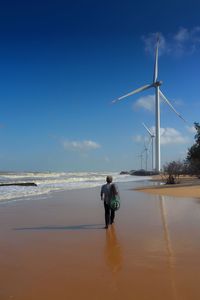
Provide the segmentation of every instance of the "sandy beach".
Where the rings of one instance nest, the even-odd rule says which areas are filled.
[[[187,177],[182,177],[180,178],[180,182],[177,184],[167,184],[169,185],[164,184],[159,186],[149,186],[145,188],[141,187],[135,189],[142,192],[145,192],[151,194],[168,196],[175,197],[183,197],[196,198],[200,198],[200,179],[199,179],[195,177],[189,177],[185,176]],[[163,181],[160,176],[155,176],[153,180],[154,181],[156,182],[156,180],[161,181],[159,182]]]
[[[140,191],[141,191],[152,194],[162,195],[174,197],[185,197],[196,198],[200,198],[200,186],[183,186],[185,187],[177,186],[169,186],[171,187],[154,188],[150,188],[140,189]]]
[[[200,222],[200,203],[198,199],[188,198],[185,194],[183,199],[171,197],[155,195],[137,191],[132,191],[132,184],[120,184],[121,208],[117,214],[115,224],[107,230],[103,229],[104,225],[104,216],[103,205],[99,198],[99,188],[95,188],[53,193],[43,199],[3,203],[0,206],[0,242],[1,246],[0,257],[0,300],[12,299],[19,300],[91,299],[95,300],[112,299],[140,300],[147,299],[178,299],[182,300],[187,299],[194,300],[200,298],[200,290],[199,283],[200,269],[199,265],[200,257],[200,236],[199,232]]]

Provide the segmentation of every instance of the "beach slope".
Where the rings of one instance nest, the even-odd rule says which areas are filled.
[[[115,223],[107,230],[103,229],[104,225],[104,214],[103,205],[99,197],[100,188],[87,189],[53,193],[45,199],[38,198],[10,203],[0,203],[0,242],[1,246],[0,257],[0,300],[12,299],[19,300],[40,300],[71,299],[100,300],[107,299],[112,300],[173,299],[190,299],[194,300],[200,298],[199,276],[200,244],[199,234],[200,220],[199,216],[200,210],[199,202],[191,199],[175,200],[165,197],[143,193],[131,190],[131,183],[127,185],[120,185],[121,207],[117,214]]]

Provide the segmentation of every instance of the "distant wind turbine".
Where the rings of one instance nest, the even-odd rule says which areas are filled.
[[[143,167],[143,152],[139,155],[137,156],[140,158],[141,162],[141,171]]]
[[[161,160],[160,153],[160,96],[162,97],[169,106],[183,121],[187,123],[183,117],[177,112],[173,106],[165,96],[160,90],[160,87],[162,83],[162,81],[158,81],[158,53],[159,43],[159,39],[158,37],[155,52],[155,60],[154,69],[153,82],[150,84],[145,85],[135,90],[131,91],[131,92],[120,97],[112,101],[112,103],[114,103],[137,93],[147,90],[151,88],[155,88],[155,165],[155,170],[160,173],[160,164]]]
[[[148,158],[148,148],[146,144],[146,142],[144,142],[144,149],[143,153],[145,153],[145,169],[147,172]]]
[[[152,172],[154,169],[154,142],[155,134],[153,134],[147,126],[143,123],[142,124],[149,134],[151,139],[152,151]]]

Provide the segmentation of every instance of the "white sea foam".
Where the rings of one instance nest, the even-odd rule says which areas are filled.
[[[144,180],[144,177],[137,176],[123,175],[119,175],[119,173],[95,172],[83,172],[79,173],[71,172],[61,173],[49,172],[45,173],[33,172],[28,172],[24,173],[0,173],[0,183],[6,183],[33,182],[37,184],[37,186],[0,186],[0,201],[4,201],[18,199],[30,199],[30,197],[47,194],[50,192],[58,190],[66,190],[88,188],[94,187],[102,185],[105,181],[106,175],[112,175],[115,182],[124,182],[133,181]]]

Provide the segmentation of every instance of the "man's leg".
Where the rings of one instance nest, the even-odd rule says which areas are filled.
[[[110,219],[111,225],[114,221],[115,215],[115,212],[112,208],[111,210],[111,221]]]
[[[105,202],[104,201],[105,215],[105,227],[107,228],[109,224],[110,218],[110,209],[109,205]]]

